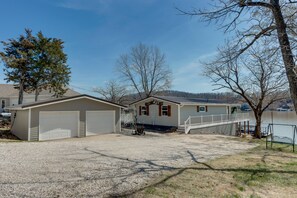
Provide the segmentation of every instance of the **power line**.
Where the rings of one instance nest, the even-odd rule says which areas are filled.
[[[95,94],[95,91],[90,89],[80,87],[72,85],[69,85],[70,89],[71,88],[77,89],[90,92],[94,92]]]

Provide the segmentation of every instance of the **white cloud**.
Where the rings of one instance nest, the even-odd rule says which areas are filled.
[[[112,2],[114,1],[112,0],[61,0],[58,4],[57,2],[57,6],[69,9],[77,10],[81,10],[99,12],[105,12],[109,10]]]
[[[117,0],[60,0],[60,2],[56,3],[57,6],[69,9],[77,10],[92,11],[98,13],[103,14],[111,12],[111,10],[115,8],[115,3],[120,3],[115,1]],[[147,0],[143,1],[135,0],[120,0],[124,3],[131,6],[139,4],[142,6],[149,6],[157,1],[155,0]]]

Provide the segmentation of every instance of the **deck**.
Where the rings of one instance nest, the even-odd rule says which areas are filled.
[[[217,115],[197,116],[189,116],[189,117],[184,123],[184,124],[179,126],[179,130],[184,130],[187,135],[192,129],[197,129],[211,127],[229,124],[237,123],[242,122],[249,121],[249,113],[237,113],[235,114],[223,114]]]

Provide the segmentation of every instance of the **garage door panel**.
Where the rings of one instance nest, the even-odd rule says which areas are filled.
[[[74,137],[78,136],[78,128],[79,116],[78,112],[70,111],[43,111],[45,112],[40,112],[40,118],[39,125],[40,123],[39,134],[39,139],[42,140],[47,140],[58,139]]]
[[[45,132],[42,133],[40,137],[42,141],[43,140],[48,140],[55,139],[66,138],[73,137],[76,135],[72,135],[72,131],[68,129],[56,128],[55,129],[49,130]],[[42,129],[40,130],[44,130],[46,129]]]
[[[115,111],[87,111],[86,114],[86,134],[87,136],[92,135],[96,135],[100,134],[109,133],[115,132]]]

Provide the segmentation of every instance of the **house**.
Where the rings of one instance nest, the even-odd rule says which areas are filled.
[[[120,117],[121,110],[124,106],[106,101],[102,99],[87,95],[79,95],[53,99],[12,106],[5,108],[11,112],[11,132],[21,139],[31,141],[47,140],[76,137],[83,137],[105,133],[121,132],[121,115]]]
[[[0,84],[0,100],[1,104],[0,108],[0,112],[3,112],[4,108],[8,106],[13,106],[18,104],[18,90],[14,88],[14,85],[12,84]],[[47,100],[53,98],[53,93],[50,93],[49,90],[44,90],[40,92],[38,99],[38,101]],[[24,92],[24,97],[23,101],[24,105],[26,103],[34,102],[35,100],[35,94],[33,93],[28,93]],[[70,89],[68,89],[64,96],[73,96],[81,94]]]
[[[152,96],[145,99],[140,100],[130,104],[130,107],[133,108],[136,113],[137,117],[137,123],[150,125],[171,126],[178,127],[184,124],[185,121],[191,116],[204,116],[209,115],[230,114],[234,113],[240,109],[240,104],[229,104],[224,101],[216,100],[203,99],[191,98],[175,97],[169,96]]]

